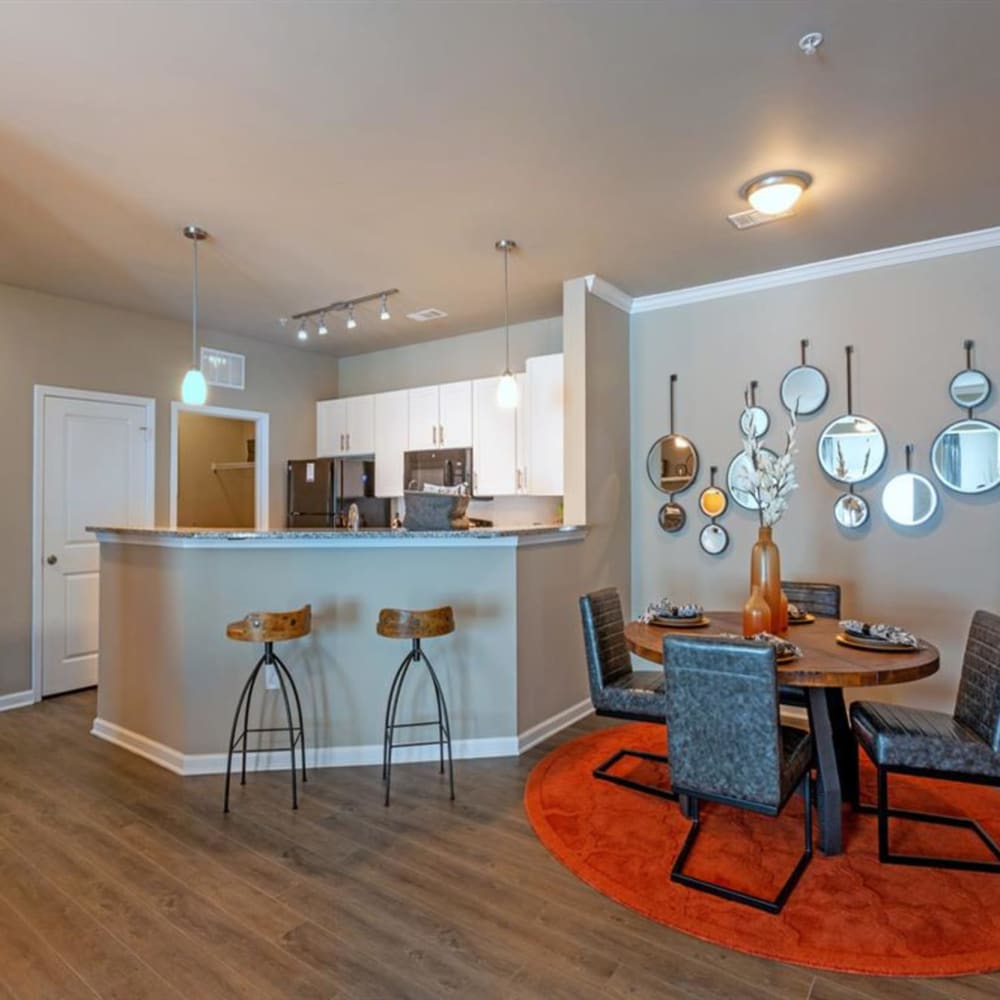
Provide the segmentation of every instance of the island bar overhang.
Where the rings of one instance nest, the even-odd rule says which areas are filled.
[[[295,676],[303,702],[309,762],[312,767],[378,763],[381,759],[385,699],[393,672],[406,649],[374,633],[378,610],[387,606],[421,608],[449,604],[455,609],[456,633],[426,644],[448,698],[456,758],[516,755],[590,710],[578,636],[577,594],[569,583],[582,576],[587,530],[552,527],[541,529],[422,534],[401,532],[323,533],[95,529],[101,544],[101,663],[94,733],[183,775],[224,772],[227,737],[235,701],[260,651],[225,638],[225,624],[255,610],[286,610],[308,603],[314,608],[312,635],[280,647],[281,655]],[[399,711],[408,718],[433,717],[433,696],[428,684],[410,687]],[[269,726],[279,723],[278,692],[261,689],[253,712]],[[287,767],[287,754],[266,751],[251,756],[251,768]],[[400,752],[399,760],[431,758],[436,746]]]

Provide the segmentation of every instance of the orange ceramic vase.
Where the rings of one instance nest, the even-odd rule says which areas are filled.
[[[754,584],[751,589],[751,593],[743,609],[743,636],[749,638],[761,632],[771,632],[771,611],[762,595],[759,585]]]
[[[779,551],[772,538],[772,527],[762,525],[759,529],[758,539],[753,547],[751,557],[751,592],[755,585],[759,588],[761,597],[770,610],[770,631],[779,634],[787,630],[787,609],[782,622],[782,598],[780,560]]]

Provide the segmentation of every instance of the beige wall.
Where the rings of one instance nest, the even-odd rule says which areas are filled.
[[[255,438],[256,422],[208,415],[190,411],[181,411],[178,415],[178,484],[177,527],[255,527],[255,472],[253,468],[212,470],[215,463],[245,463],[247,459],[247,441]]]
[[[504,330],[499,328],[403,347],[389,349],[341,359],[339,369],[340,395],[349,396],[498,375],[503,369],[505,355]],[[562,352],[562,317],[548,319],[512,325],[510,329],[510,354],[512,371],[523,371],[526,357]]]
[[[165,525],[168,515],[169,401],[178,398],[181,378],[190,360],[190,330],[186,324],[0,285],[0,423],[4,428],[3,456],[6,484],[0,509],[0,538],[8,568],[0,579],[0,695],[30,688],[32,481],[32,396],[35,383],[156,397],[156,519]],[[315,446],[315,399],[337,395],[337,361],[312,353],[235,336],[207,332],[202,339],[207,345],[247,355],[247,390],[210,389],[209,403],[270,412],[270,523],[284,524],[284,459],[313,453]]]
[[[786,421],[777,396],[783,372],[797,363],[799,338],[811,339],[809,361],[827,372],[832,395],[820,413],[801,419],[797,460],[800,487],[775,531],[785,578],[842,583],[845,613],[908,625],[942,647],[942,672],[919,683],[880,690],[874,696],[946,709],[952,708],[966,631],[975,608],[1000,609],[1000,489],[979,497],[962,497],[940,488],[941,510],[925,528],[905,530],[888,523],[879,500],[886,481],[904,468],[904,444],[915,443],[914,469],[930,476],[929,448],[939,430],[962,415],[946,393],[949,378],[964,365],[963,338],[976,340],[978,365],[993,378],[995,392],[982,417],[1000,420],[1000,338],[996,302],[1000,250],[988,250],[867,271],[633,316],[632,325],[633,613],[658,595],[701,602],[710,607],[737,608],[745,601],[750,548],[756,533],[756,516],[733,505],[722,520],[732,539],[722,557],[709,557],[698,548],[698,532],[706,522],[696,503],[713,463],[722,474],[741,445],[738,427],[744,383],[759,379],[758,401],[772,414],[772,431],[766,443],[779,448]],[[854,409],[881,424],[890,448],[884,471],[860,489],[872,508],[870,523],[860,531],[845,531],[835,525],[831,507],[842,489],[822,475],[816,457],[816,439],[827,422],[846,410],[844,345],[855,345]],[[665,498],[650,485],[645,472],[646,451],[668,427],[668,375],[678,372],[676,430],[690,437],[700,453],[701,469],[696,485],[677,498],[688,514],[687,527],[678,535],[665,535],[657,525],[656,513]]]

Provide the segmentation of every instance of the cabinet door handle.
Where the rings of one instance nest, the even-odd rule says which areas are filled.
[[[519,493],[522,489],[522,472],[521,468],[517,468],[516,473],[516,488]]]
[[[444,427],[443,425],[438,425],[439,431],[439,443],[443,444],[445,440]]]
[[[478,472],[474,472],[473,476],[474,490],[475,493],[478,493],[478,483],[479,481]]]
[[[346,437],[347,445],[346,450],[350,451],[351,449],[350,434],[351,433],[347,432]]]
[[[432,443],[437,444],[438,442],[438,432],[437,425],[432,425]]]

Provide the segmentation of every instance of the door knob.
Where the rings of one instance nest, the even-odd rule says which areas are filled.
[[[52,566],[56,564],[58,560],[55,554],[51,554],[47,557],[46,561],[48,565]]]

